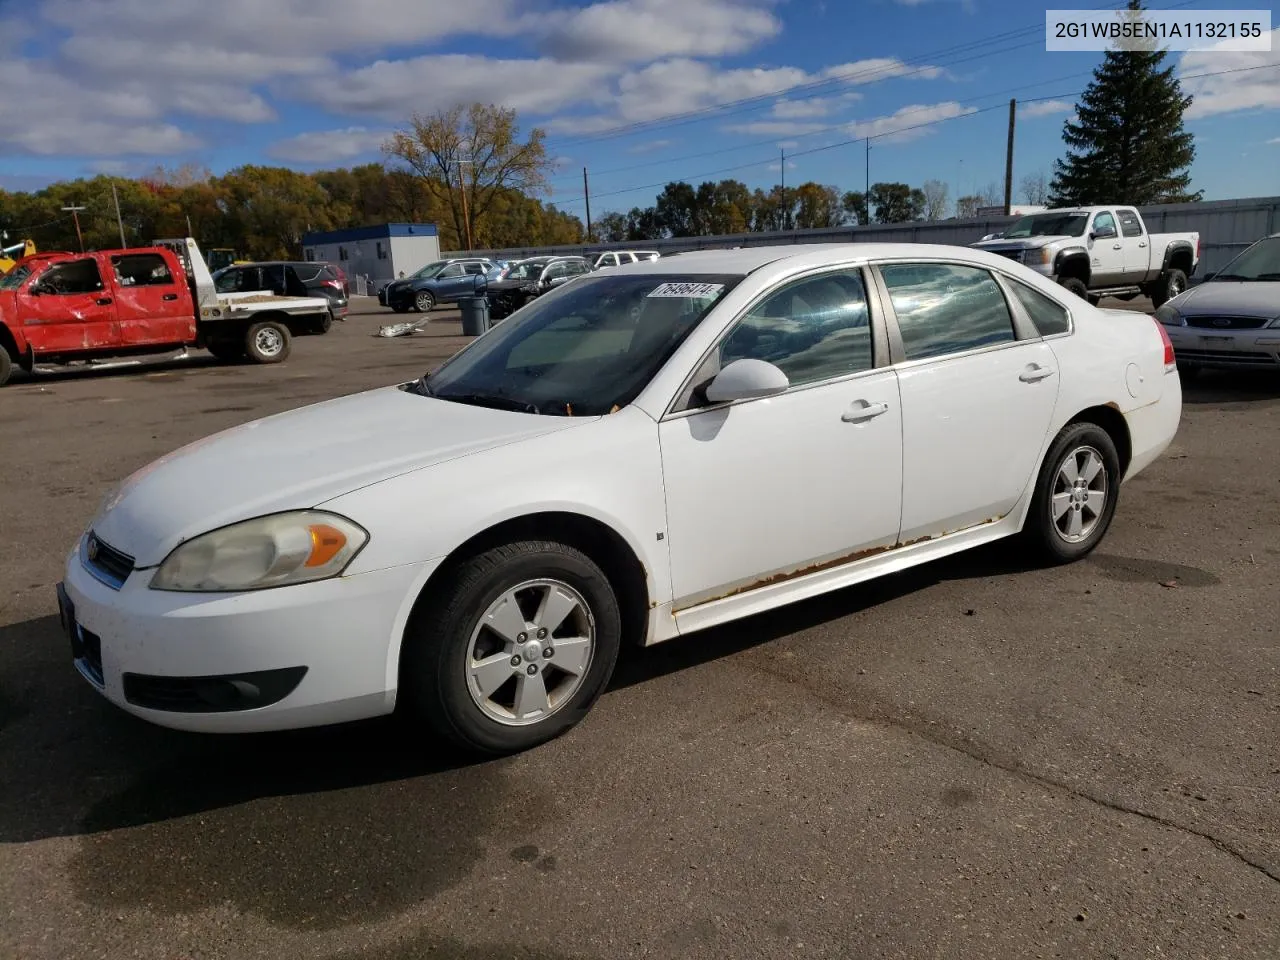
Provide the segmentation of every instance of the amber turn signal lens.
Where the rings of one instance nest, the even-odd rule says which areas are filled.
[[[311,552],[305,563],[305,567],[320,567],[332,560],[343,548],[347,541],[345,535],[335,527],[325,524],[313,524],[308,527],[312,542]]]

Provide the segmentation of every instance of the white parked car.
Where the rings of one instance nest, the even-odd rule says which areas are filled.
[[[660,258],[660,253],[656,251],[630,250],[623,250],[619,251],[609,251],[598,254],[592,263],[592,269],[594,270],[639,262],[652,261]]]
[[[1182,394],[1165,328],[1137,312],[1102,312],[1012,260],[970,248],[856,243],[707,251],[591,274],[542,296],[425,377],[250,422],[187,446],[142,469],[109,495],[68,559],[58,599],[80,673],[119,707],[162,725],[200,731],[250,731],[324,724],[403,710],[438,736],[484,754],[521,750],[574,726],[606,687],[621,644],[655,644],[1016,534],[1051,563],[1079,559],[1100,543],[1115,512],[1120,486],[1162,454],[1178,428]]]

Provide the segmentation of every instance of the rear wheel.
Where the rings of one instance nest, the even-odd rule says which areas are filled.
[[[1023,530],[1023,538],[1041,560],[1055,565],[1080,559],[1092,551],[1104,537],[1116,509],[1120,479],[1119,455],[1109,434],[1097,424],[1082,422],[1070,424],[1061,431],[1043,462]]]
[[[333,321],[332,314],[326,312],[322,317],[313,322],[312,326],[313,332],[320,334],[325,334],[331,329]]]
[[[1157,281],[1153,284],[1149,294],[1154,308],[1158,308],[1168,301],[1185,291],[1188,283],[1186,274],[1180,269],[1174,268],[1164,272]]]
[[[1084,281],[1076,277],[1066,277],[1059,280],[1059,284],[1065,289],[1079,297],[1087,300],[1089,297],[1088,288]]]
[[[428,291],[421,291],[415,295],[414,304],[415,309],[419,312],[428,312],[434,307],[436,302],[434,296]]]
[[[409,715],[424,721],[435,733],[468,752],[494,755],[517,752],[554,738],[580,722],[608,684],[620,646],[621,620],[617,599],[604,572],[584,553],[567,545],[548,541],[519,541],[496,547],[461,564],[441,585],[431,585],[432,600],[415,613],[406,629],[399,688]]]
[[[263,364],[279,363],[287,358],[291,349],[291,338],[288,329],[282,324],[276,321],[264,321],[251,325],[245,337],[245,350],[251,360]]]
[[[12,361],[7,350],[2,343],[0,346],[0,387],[9,381],[12,371]]]
[[[242,342],[231,340],[215,340],[207,344],[208,351],[217,359],[224,362],[232,362],[242,359],[245,354],[245,348]]]

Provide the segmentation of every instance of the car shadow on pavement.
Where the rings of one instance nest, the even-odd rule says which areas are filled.
[[[1192,405],[1267,401],[1280,399],[1280,371],[1264,370],[1223,371],[1219,370],[1203,370],[1193,381],[1183,383],[1183,403]]]

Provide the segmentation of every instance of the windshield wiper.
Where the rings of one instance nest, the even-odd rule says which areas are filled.
[[[1212,278],[1214,280],[1239,281],[1248,281],[1252,279],[1250,278],[1234,274],[1219,274]]]
[[[438,399],[474,405],[534,414],[539,414],[540,410],[535,404],[502,396],[489,394],[470,393],[454,395],[432,394]]]

